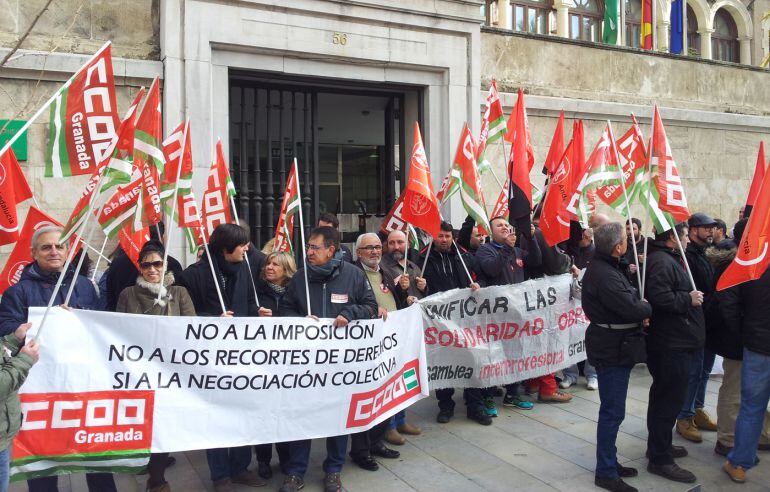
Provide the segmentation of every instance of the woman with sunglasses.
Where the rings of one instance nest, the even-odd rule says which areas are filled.
[[[156,241],[148,241],[141,250],[138,259],[140,270],[140,275],[137,279],[135,285],[124,289],[121,293],[117,303],[116,312],[168,316],[195,316],[196,314],[192,301],[186,289],[180,286],[173,286],[175,276],[169,270],[162,280],[164,250],[162,244]],[[151,492],[170,492],[170,485],[166,482],[164,474],[169,458],[169,453],[153,453],[150,458],[148,467],[149,476],[146,489]],[[156,303],[160,291],[160,301]]]
[[[277,310],[278,304],[286,289],[287,285],[297,270],[296,264],[293,256],[285,252],[272,252],[266,257],[257,288],[257,293],[260,307],[258,316],[278,316]],[[269,479],[273,476],[270,464],[272,457],[272,444],[255,445],[256,456],[258,463],[258,475],[265,479]],[[288,443],[276,443],[275,445],[281,467],[288,459]]]

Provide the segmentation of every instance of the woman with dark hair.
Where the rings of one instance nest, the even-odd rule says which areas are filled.
[[[144,245],[139,253],[138,259],[140,270],[140,274],[134,286],[128,287],[121,292],[117,302],[116,312],[165,316],[196,316],[191,298],[184,287],[171,285],[175,282],[173,272],[167,271],[164,278],[161,278],[164,264],[164,249],[161,243],[151,240]],[[153,453],[150,458],[148,466],[149,478],[147,484],[147,490],[153,492],[167,492],[171,490],[165,479],[164,473],[169,461],[169,453]],[[161,297],[158,302],[158,293]]]

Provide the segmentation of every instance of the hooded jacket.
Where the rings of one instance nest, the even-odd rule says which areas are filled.
[[[739,299],[739,286],[734,286],[721,291],[715,291],[714,287],[719,278],[736,255],[735,247],[728,249],[713,247],[706,250],[706,256],[709,260],[714,270],[712,294],[709,303],[705,308],[706,336],[706,348],[723,357],[734,360],[742,360],[743,344],[741,338],[741,322],[742,316]]]
[[[677,350],[682,351],[691,351],[703,348],[705,340],[705,326],[702,307],[692,305],[690,294],[692,286],[683,263],[683,259],[677,250],[669,248],[663,243],[655,241],[648,244],[647,268],[645,290],[645,297],[652,306],[653,312],[648,330],[647,345],[649,351]]]
[[[433,244],[429,251],[425,270],[423,274],[427,284],[428,295],[451,290],[457,288],[466,288],[470,286],[470,281],[456,249],[453,247],[447,252],[440,252]],[[473,263],[468,255],[463,255],[463,259],[468,269],[472,271]]]
[[[361,269],[341,259],[342,255],[336,256],[329,272],[325,274],[319,273],[310,268],[307,275],[309,287],[310,305],[310,313],[320,318],[335,318],[341,315],[349,321],[360,319],[371,319],[377,317],[378,309],[376,299],[366,276]],[[299,269],[292,278],[288,285],[285,293],[279,302],[278,308],[281,316],[290,316],[303,317],[308,315],[307,296],[308,291],[305,286],[305,274],[304,269]]]
[[[225,272],[218,264],[226,260],[220,255],[213,258],[214,271],[221,291],[226,309],[233,312],[234,317],[258,316],[258,309],[250,278],[251,273],[245,261],[226,265],[233,271]],[[177,280],[177,285],[184,287],[190,295],[197,315],[202,316],[219,316],[223,313],[207,256],[205,252],[199,261],[190,266],[180,274]]]
[[[136,285],[124,289],[119,296],[116,308],[116,312],[139,314],[170,316],[195,316],[196,312],[191,299],[187,291],[184,287],[172,285],[175,279],[172,273],[168,272],[164,278],[163,287],[158,284],[152,284],[148,282],[141,276],[137,277]],[[156,303],[158,292],[162,288],[160,302]]]
[[[50,273],[41,271],[35,261],[25,267],[17,284],[10,287],[5,291],[0,302],[0,337],[14,332],[19,325],[28,321],[28,307],[43,307],[47,305],[52,295],[60,274],[58,272]],[[90,280],[82,276],[76,276],[75,285],[69,304],[71,308],[94,310],[100,304],[94,287]],[[72,281],[74,269],[70,269],[67,273],[55,300],[53,305],[63,304]]]

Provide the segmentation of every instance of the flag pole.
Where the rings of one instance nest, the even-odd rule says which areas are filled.
[[[105,49],[111,45],[111,41],[108,41],[93,55],[42,105],[24,124],[5,144],[0,151],[0,157],[7,152],[7,151],[15,142],[35,121],[50,105],[59,95],[63,89],[69,87],[75,78],[81,73],[83,69],[102,53]]]
[[[172,224],[176,221],[175,217],[180,177],[186,150],[189,128],[189,118],[185,123],[179,156],[177,160],[177,172],[175,178],[175,184],[172,198],[170,220]],[[163,285],[167,271],[167,263],[172,234],[168,234],[167,240],[164,248],[163,263],[161,270],[160,284],[163,288]],[[164,289],[159,287],[157,296],[154,304],[159,305],[161,301],[161,296]],[[156,226],[159,229],[158,223]]]
[[[618,168],[618,172],[623,193],[624,200],[627,212],[627,224],[632,224],[631,221],[632,215],[626,187],[625,184],[625,178],[622,164],[620,158],[615,139],[614,134],[610,120],[607,120],[609,134]],[[640,289],[639,293],[640,299],[643,299],[641,276],[638,274],[639,270],[639,262],[638,253],[635,240],[632,240],[632,244],[634,255],[634,259],[637,269],[637,281]],[[632,237],[633,235],[633,225],[631,225]]]
[[[200,225],[200,231],[203,242],[204,247],[207,258],[212,274],[217,294],[219,299],[223,315],[227,310],[223,298],[220,285],[216,275],[213,262],[205,235],[203,226],[200,219],[200,217],[198,214],[198,221]]]
[[[432,248],[433,241],[433,237],[431,235],[426,251],[425,260],[424,258],[423,263],[421,271],[421,276],[425,277],[424,276],[424,272],[427,265],[428,258]]]
[[[105,234],[105,238],[102,246],[97,257],[93,272],[91,279],[92,283],[95,283],[96,275],[98,271],[99,263],[100,263],[102,258],[103,258],[103,253],[106,246],[109,238]]]
[[[452,242],[455,247],[456,251],[467,276],[468,276],[470,283],[473,285],[474,281],[470,273],[464,260],[457,244],[455,240],[453,238]]]
[[[300,187],[298,167],[297,159],[295,156],[293,163],[295,173],[295,182],[299,199],[299,210],[300,230],[302,246],[304,268],[303,268],[306,291],[307,313],[308,317],[312,315],[311,310],[308,275],[307,272],[308,266],[307,261],[306,242],[305,238],[304,225]]]
[[[404,262],[405,260],[404,267],[404,272],[403,274],[408,276],[407,272],[408,262],[409,239],[409,226],[407,222],[406,233],[406,240],[405,249]]]
[[[249,276],[255,297],[257,307],[261,307],[259,302],[258,297],[256,286],[253,276],[251,273],[251,268],[250,261],[247,253],[244,257],[250,272]],[[234,219],[236,224],[239,225],[240,220],[239,219],[237,209],[235,204],[234,197],[230,194],[230,200],[232,208]]]
[[[687,273],[693,288],[693,290],[698,290],[693,277],[689,264],[686,257],[685,252],[678,234],[676,230],[675,225],[672,229],[672,233],[673,232],[677,242],[678,248],[682,256],[682,259],[686,268]]]

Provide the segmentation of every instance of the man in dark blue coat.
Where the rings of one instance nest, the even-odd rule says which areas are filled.
[[[32,262],[23,270],[20,281],[6,290],[0,302],[0,337],[12,333],[22,324],[27,322],[29,307],[46,307],[62,272],[68,255],[68,243],[59,244],[62,228],[53,226],[39,228],[32,237]],[[86,277],[74,275],[74,265],[65,272],[65,278],[56,297],[54,305],[62,305],[70,286],[75,281],[75,287],[69,303],[69,307],[81,309],[95,309],[98,305],[98,297],[93,285]],[[112,474],[108,473],[87,473],[86,478],[89,491],[96,492],[114,492],[116,488]],[[57,491],[57,475],[29,480],[28,484],[30,492]]]

